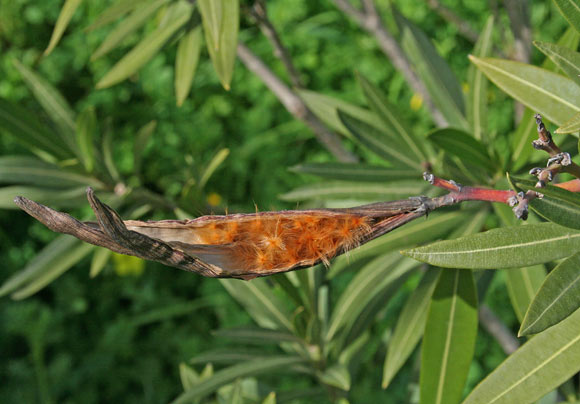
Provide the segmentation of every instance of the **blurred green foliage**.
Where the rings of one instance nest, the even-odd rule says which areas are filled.
[[[43,113],[23,82],[13,60],[31,67],[61,92],[76,112],[94,108],[99,133],[111,132],[114,160],[122,177],[133,180],[136,162],[132,157],[136,133],[152,121],[158,122],[142,153],[140,181],[146,188],[182,203],[180,207],[191,215],[237,211],[252,212],[255,203],[262,211],[295,207],[276,197],[298,186],[312,182],[312,177],[289,172],[287,168],[304,163],[333,161],[303,124],[293,119],[261,81],[237,62],[229,93],[223,89],[203,49],[191,93],[180,108],[176,106],[172,83],[176,47],[167,48],[130,79],[107,89],[94,91],[95,85],[125,52],[143,38],[135,33],[108,56],[90,63],[90,57],[111,28],[83,31],[106,6],[98,2],[83,2],[58,46],[46,57],[42,57],[63,2],[55,0],[0,0],[0,96],[43,117]],[[212,330],[251,324],[251,319],[218,282],[151,263],[116,257],[108,262],[97,279],[89,279],[90,260],[85,259],[41,292],[24,301],[1,300],[0,348],[5,354],[0,370],[0,395],[5,402],[166,402],[182,392],[178,365],[205,351],[233,346],[212,334]],[[269,14],[308,89],[360,105],[365,101],[355,77],[355,70],[382,89],[416,133],[425,133],[432,127],[427,112],[410,107],[413,93],[377,47],[375,40],[364,33],[327,0],[319,2],[303,0],[269,0]],[[396,317],[418,280],[414,275],[400,288],[369,330],[373,337],[362,353],[349,396],[352,402],[405,402],[418,394],[417,364],[409,360],[387,391],[381,390],[381,368],[385,355],[384,340],[388,340]],[[0,258],[4,280],[27,264],[56,235],[20,211],[0,210]],[[471,43],[429,9],[423,0],[395,1],[400,11],[431,38],[462,84],[467,81]],[[530,4],[534,39],[555,42],[568,26],[550,1]],[[465,389],[469,390],[505,358],[495,341],[480,329],[475,354]],[[506,133],[513,128],[513,104],[508,96],[494,88],[489,91],[489,134]],[[282,77],[285,73],[258,28],[242,17],[239,36]],[[519,324],[508,303],[508,294],[500,272],[491,282],[486,301],[515,332]],[[444,3],[477,29],[482,29],[490,12],[480,0],[449,0]],[[186,191],[195,188],[190,179],[197,177],[220,150],[229,149],[229,154],[203,187],[189,197]],[[279,392],[316,387],[310,378],[267,378],[259,380]],[[26,148],[7,135],[0,136],[0,155],[30,155]],[[345,290],[355,274],[347,273],[333,284],[333,297]],[[389,28],[397,29],[386,0],[376,2]],[[351,142],[347,145],[372,163],[378,158]],[[498,26],[511,44],[508,20],[502,12]],[[156,211],[146,219],[170,218],[172,212]],[[544,57],[534,49],[532,61],[538,65]],[[74,211],[78,218],[88,214],[87,207]],[[279,353],[274,345],[264,352]],[[326,395],[310,399],[322,403]],[[202,365],[191,365],[201,373]]]

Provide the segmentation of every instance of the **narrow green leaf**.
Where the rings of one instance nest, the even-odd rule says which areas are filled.
[[[139,5],[143,3],[142,0],[118,0],[101,12],[97,17],[91,25],[86,28],[85,27],[85,31],[91,31],[101,27],[110,23],[116,20],[126,14],[132,11]]]
[[[383,120],[384,124],[383,129],[391,134],[391,137],[400,139],[405,146],[401,150],[407,153],[409,157],[417,159],[422,162],[427,160],[421,141],[402,119],[400,114],[395,107],[391,104],[383,93],[363,76],[361,74],[357,74],[358,81],[363,90],[369,106],[374,113]]]
[[[202,17],[203,25],[207,43],[208,43],[208,48],[212,48],[216,51],[219,50],[221,29],[224,22],[223,21],[224,8],[228,6],[221,0],[198,0],[199,11]]]
[[[200,177],[199,184],[199,188],[203,189],[207,182],[223,162],[228,157],[229,153],[229,149],[225,148],[218,151],[212,158],[207,165]]]
[[[32,280],[45,270],[45,268],[58,260],[60,255],[80,244],[80,241],[70,236],[64,235],[60,235],[49,244],[28,263],[24,269],[14,274],[5,281],[0,288],[0,296],[5,296],[21,287]]]
[[[580,307],[580,253],[576,253],[562,262],[552,270],[545,280],[529,307],[525,317],[520,328],[519,335],[526,335],[537,334],[558,323],[569,316]]]
[[[113,155],[112,132],[110,128],[104,131],[101,148],[103,156],[103,161],[108,173],[115,182],[120,182],[120,175],[116,167],[115,160]]]
[[[506,271],[506,284],[511,303],[517,318],[521,323],[529,306],[545,278],[547,273],[544,265],[536,265],[531,267],[517,268],[510,269]]]
[[[469,66],[468,73],[467,118],[471,128],[474,138],[480,140],[484,139],[487,133],[487,90],[488,84],[486,79],[481,71],[476,69],[474,65]],[[494,24],[494,19],[491,15],[487,20],[485,26],[480,34],[473,50],[473,55],[477,57],[486,57],[490,55],[493,47],[492,37]]]
[[[343,111],[339,110],[338,115],[342,122],[348,129],[352,135],[371,151],[390,162],[397,162],[401,163],[405,166],[421,171],[421,165],[419,160],[410,157],[403,151],[405,146],[401,144],[401,140],[393,137],[384,131],[377,129],[361,120],[354,117]]]
[[[578,113],[575,115],[569,120],[560,126],[560,127],[554,132],[560,134],[565,134],[579,132],[580,130],[580,113]]]
[[[143,26],[154,14],[159,8],[170,0],[152,0],[145,3],[141,2],[141,6],[137,8],[112,31],[108,35],[103,41],[99,47],[91,56],[91,62],[103,56],[120,45],[123,40]]]
[[[327,277],[331,279],[349,267],[351,261],[361,259],[367,257],[372,257],[389,251],[420,244],[436,239],[441,238],[459,226],[467,220],[471,220],[470,212],[460,211],[455,212],[435,213],[430,214],[428,220],[416,220],[398,229],[368,243],[350,252],[350,257],[344,255],[339,257],[334,260]]]
[[[60,40],[70,21],[77,8],[80,4],[82,0],[65,0],[63,7],[62,7],[54,28],[52,34],[49,44],[47,48],[44,52],[44,56],[49,55],[56,46]]]
[[[0,183],[33,185],[55,189],[61,189],[90,186],[99,189],[103,188],[103,183],[94,178],[63,169],[55,165],[44,162],[36,158],[28,156],[2,156],[0,159]]]
[[[402,253],[417,260],[438,266],[453,268],[486,269],[497,269],[535,265],[566,257],[580,249],[580,232],[575,230],[550,223],[540,223],[527,225],[495,229],[482,233],[467,236],[457,239],[437,242],[426,246],[404,251]]]
[[[580,32],[580,2],[577,0],[554,0],[554,2],[558,8],[562,15],[570,24],[570,25],[576,29],[576,31]]]
[[[15,186],[0,187],[0,208],[5,209],[18,209],[18,206],[14,204],[14,198],[18,196],[23,196],[43,204],[55,207],[70,207],[82,205],[86,200],[86,186],[64,189],[46,188],[30,186]]]
[[[326,369],[318,377],[320,382],[326,385],[338,388],[344,391],[349,391],[351,386],[351,379],[350,374],[347,367],[339,363],[337,363]]]
[[[94,137],[95,139],[97,128],[97,120],[94,107],[87,108],[78,115],[76,123],[77,142],[81,160],[86,171],[89,173],[93,172],[95,165],[95,157]]]
[[[15,59],[14,64],[17,69],[20,73],[25,83],[52,121],[60,130],[59,134],[63,141],[73,152],[77,151],[75,139],[75,115],[63,96],[49,83],[37,74]]]
[[[233,381],[239,377],[248,377],[266,373],[282,372],[286,372],[291,369],[293,365],[297,365],[305,362],[303,358],[295,357],[282,356],[276,357],[264,358],[235,365],[217,372],[211,377],[188,390],[175,399],[171,404],[183,404],[191,402],[191,400],[204,397],[215,391],[220,387]]]
[[[143,313],[132,316],[130,320],[127,321],[127,325],[131,327],[140,327],[154,323],[172,319],[176,317],[188,315],[197,310],[206,309],[213,305],[210,301],[202,299],[197,299],[197,300],[182,302],[171,304],[150,310]]]
[[[569,26],[562,36],[557,40],[557,45],[562,46],[575,51],[577,50],[580,43],[580,34],[573,27]],[[546,69],[552,71],[557,72],[561,69],[553,62],[551,58],[546,57],[544,61],[541,66]]]
[[[401,33],[401,46],[409,58],[436,105],[445,117],[451,126],[467,130],[468,124],[464,115],[465,107],[461,87],[446,61],[441,57],[429,39],[422,30],[404,17],[393,7],[394,16]]]
[[[25,268],[13,275],[4,282],[0,288],[0,296],[4,296],[10,294],[13,299],[23,299],[35,293],[47,285],[79,261],[92,250],[94,246],[84,243],[70,236],[62,235],[54,240],[49,244],[28,263]]]
[[[519,124],[515,132],[511,137],[511,151],[512,168],[514,171],[520,169],[527,163],[530,156],[534,150],[531,146],[532,141],[538,137],[537,133],[534,115],[536,114],[530,109],[526,108]]]
[[[580,370],[580,309],[566,319],[553,327],[537,335],[512,354],[478,385],[465,400],[462,404],[472,404],[481,403],[494,404],[529,403],[533,402],[559,386]]]
[[[184,391],[188,391],[197,384],[199,380],[199,376],[196,371],[185,363],[179,363],[179,370],[180,378]]]
[[[180,1],[169,6],[167,13],[174,13],[177,17],[166,25],[158,28],[146,37],[120,60],[111,69],[96,85],[97,89],[107,88],[124,80],[133,74],[152,58],[173,35],[186,24],[190,17],[192,10],[191,5],[184,1]]]
[[[423,276],[419,284],[412,294],[407,300],[399,317],[392,336],[388,344],[388,351],[385,359],[383,371],[382,388],[386,389],[394,377],[412,353],[422,336],[424,331],[430,301],[438,279],[440,270],[436,268],[430,268]]]
[[[543,195],[543,198],[536,198],[530,202],[530,207],[538,214],[546,219],[563,226],[580,230],[580,199],[577,194],[550,184],[546,184],[546,186],[540,190]],[[525,191],[531,190],[538,191],[535,187],[535,181],[532,181],[513,177],[509,177],[513,185],[519,190],[521,189]]]
[[[442,149],[451,155],[459,158],[467,163],[476,165],[490,172],[494,170],[494,166],[490,157],[484,145],[468,133],[461,130],[450,128],[438,129],[429,134],[429,140]]]
[[[9,133],[13,135],[15,139],[37,154],[47,153],[57,159],[67,159],[73,157],[73,153],[68,146],[59,135],[40,123],[35,116],[19,106],[0,98],[0,127],[4,133]]]
[[[300,201],[312,199],[330,200],[331,199],[350,199],[354,198],[365,201],[379,201],[383,200],[399,199],[414,195],[419,195],[426,188],[424,182],[415,182],[411,181],[384,183],[365,183],[345,182],[330,181],[321,183],[303,186],[295,189],[285,194],[279,196],[281,200],[292,201]]]
[[[404,170],[402,169],[356,163],[324,162],[326,163],[307,163],[298,165],[290,168],[290,171],[318,176],[318,177],[336,180],[370,182],[386,182],[409,179],[417,179],[418,175],[416,170]]]
[[[188,363],[195,364],[202,364],[206,363],[221,364],[234,364],[268,357],[263,348],[259,349],[253,348],[255,349],[244,347],[243,352],[238,347],[234,349],[219,349],[206,351],[190,359]]]
[[[134,167],[134,172],[138,174],[141,172],[143,153],[147,145],[157,126],[157,121],[152,120],[140,128],[136,136],[133,149]]]
[[[233,74],[236,57],[239,23],[239,0],[206,0],[205,2],[221,4],[222,13],[221,18],[222,19],[219,35],[219,43],[217,47],[209,46],[211,38],[208,38],[208,51],[219,79],[225,89],[229,90]],[[205,17],[204,20],[204,28],[205,26]]]
[[[580,85],[580,79],[578,76],[580,73],[580,53],[563,46],[560,46],[555,44],[538,41],[534,41],[533,44],[542,52],[553,60],[555,64],[559,66],[576,84]]]
[[[92,259],[89,273],[91,278],[95,278],[100,273],[107,263],[112,255],[112,251],[105,248],[96,248]]]
[[[290,321],[291,315],[285,308],[284,304],[273,294],[265,280],[261,279],[256,279],[250,282],[235,280],[219,280],[231,296],[243,305],[248,312],[261,327],[287,330],[293,333],[294,327]]]
[[[297,90],[299,95],[313,113],[326,124],[331,128],[344,135],[350,136],[350,132],[341,121],[338,115],[338,109],[358,119],[375,128],[380,129],[384,128],[384,122],[372,112],[368,110],[346,102],[336,98],[324,95],[308,90]]]
[[[276,393],[272,391],[272,393],[271,391],[262,402],[262,404],[276,404]]]
[[[179,40],[176,57],[175,66],[175,82],[174,80],[177,106],[181,106],[187,97],[191,89],[194,75],[199,59],[202,41],[201,30],[200,25],[192,28]]]
[[[378,257],[363,267],[349,284],[346,289],[339,298],[332,313],[326,336],[326,340],[330,341],[343,327],[347,328],[354,322],[365,307],[374,297],[386,288],[393,282],[404,275],[417,265],[409,260],[401,261],[400,255],[396,252],[392,252]]]
[[[512,61],[490,58],[478,58],[470,55],[470,60],[481,70],[485,73],[488,78],[504,91],[511,96],[556,124],[560,125],[567,121],[580,110],[580,92],[572,80],[544,69],[533,66]]]
[[[420,392],[420,403],[459,403],[467,377],[468,370],[472,360],[477,332],[478,318],[476,289],[472,271],[460,269],[441,271],[437,285],[433,293],[426,321],[421,355]]]
[[[303,340],[293,334],[270,329],[253,327],[235,327],[233,328],[219,329],[213,332],[214,336],[236,340],[236,342],[241,342],[257,344],[271,343],[294,342],[304,344]]]

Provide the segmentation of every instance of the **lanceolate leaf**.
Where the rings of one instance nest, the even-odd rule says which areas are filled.
[[[340,389],[346,391],[350,390],[351,384],[351,378],[347,366],[338,363],[326,369],[319,376],[319,380],[326,385],[335,387]]]
[[[572,253],[580,250],[580,232],[575,230],[550,223],[541,223],[495,229],[486,232],[468,236],[453,240],[440,241],[426,246],[404,251],[403,254],[424,262],[434,265],[452,268],[487,269],[495,269],[528,266],[548,262],[568,256]]]
[[[401,261],[400,255],[396,252],[383,255],[370,262],[361,269],[342,294],[336,304],[331,317],[326,338],[330,341],[341,328],[346,327],[353,323],[369,301],[377,294],[398,278],[402,276],[414,266],[400,265]]]
[[[580,306],[580,253],[576,253],[559,264],[547,277],[530,305],[520,329],[519,335],[523,335],[536,334],[558,323],[576,311]]]
[[[50,84],[45,80],[27,67],[14,59],[14,64],[19,71],[28,88],[30,89],[49,117],[59,129],[59,134],[63,141],[73,152],[77,151],[75,139],[75,114],[61,94]]]
[[[112,31],[108,35],[103,41],[99,47],[91,56],[91,60],[95,60],[103,56],[121,44],[124,39],[144,25],[160,7],[170,0],[151,0],[141,4],[141,6],[137,8]]]
[[[44,162],[36,158],[27,156],[2,156],[0,159],[0,183],[24,184],[61,189],[90,186],[99,189],[103,187],[102,183],[96,179],[88,176],[67,171],[55,165]]]
[[[487,91],[488,83],[482,72],[471,65],[468,71],[468,78],[467,117],[473,132],[473,136],[480,141],[487,133]],[[494,22],[493,16],[490,16],[480,34],[472,54],[478,57],[487,57],[491,52],[493,43],[492,38]]]
[[[423,335],[429,304],[438,279],[440,270],[435,268],[430,268],[423,276],[419,284],[412,294],[407,300],[403,309],[399,317],[393,334],[388,344],[388,351],[385,359],[383,372],[382,387],[386,389],[396,374],[410,356]]]
[[[495,404],[530,403],[537,400],[560,385],[580,370],[580,309],[565,320],[531,339],[509,357],[477,386],[462,404],[474,404],[478,403]]]
[[[470,60],[482,70],[488,78],[504,91],[530,108],[556,124],[560,125],[567,121],[575,114],[580,111],[580,92],[575,84],[571,79],[537,67],[512,61],[490,58],[478,58],[470,55]]]
[[[252,343],[260,345],[266,343],[273,343],[278,344],[284,342],[293,342],[304,343],[303,340],[293,334],[286,333],[286,332],[263,328],[251,327],[236,327],[234,328],[219,329],[213,332],[214,335],[220,337],[229,338],[239,343],[243,342],[248,343]]]
[[[407,153],[403,152],[405,146],[401,142],[401,140],[396,138],[384,131],[377,129],[366,123],[354,117],[343,111],[339,110],[338,114],[343,124],[347,127],[351,134],[370,150],[379,156],[393,163],[397,162],[414,169],[421,170],[420,161],[409,157]]]
[[[521,323],[529,306],[540,287],[546,276],[546,269],[542,264],[530,267],[508,269],[506,272],[506,284],[511,303],[517,318]]]
[[[61,189],[49,188],[34,186],[21,186],[15,185],[0,188],[0,208],[5,209],[18,209],[18,207],[14,202],[14,197],[23,195],[34,200],[47,205],[62,207],[68,207],[77,206],[83,204],[85,200],[86,186],[82,186],[73,188]]]
[[[219,42],[217,47],[209,45],[213,39],[213,33],[211,37],[207,37],[208,29],[205,30],[208,44],[207,48],[220,81],[225,89],[229,91],[232,78],[236,56],[238,31],[239,25],[239,4],[238,0],[209,0],[204,3],[213,3],[212,9],[215,7],[221,7],[221,24],[219,32]],[[206,22],[206,18],[204,18],[204,28]]]
[[[20,142],[32,151],[38,154],[48,155],[54,159],[64,159],[73,157],[72,152],[64,141],[59,136],[37,120],[34,115],[17,105],[4,100],[0,98],[0,128],[11,134]]]
[[[540,190],[544,198],[536,198],[529,203],[532,209],[541,216],[560,225],[580,230],[580,199],[577,194],[571,192],[548,184]],[[511,177],[510,180],[518,189],[539,191],[535,186],[535,182],[530,180],[515,178]]]
[[[197,65],[202,44],[201,27],[198,26],[191,29],[179,40],[175,64],[175,89],[177,102],[177,106],[181,106],[187,97],[190,91],[194,75]]]
[[[580,113],[575,114],[570,120],[566,122],[555,131],[555,133],[563,134],[579,132],[580,130]]]
[[[28,264],[24,269],[18,272],[4,282],[0,288],[0,296],[11,294],[14,299],[23,299],[35,293],[47,285],[79,261],[91,251],[95,247],[88,244],[84,244],[75,238],[65,235],[61,235],[49,244],[32,260]]]
[[[117,0],[102,12],[95,20],[92,24],[85,29],[86,31],[90,31],[98,28],[108,24],[116,20],[134,9],[138,5],[142,4],[142,0]]]
[[[219,50],[220,44],[220,38],[221,28],[223,24],[223,19],[224,7],[227,7],[226,2],[222,0],[198,0],[198,4],[201,15],[208,47],[216,51]]]
[[[278,357],[263,358],[238,364],[222,370],[215,372],[213,376],[195,385],[175,399],[171,404],[183,404],[192,402],[194,399],[204,397],[215,391],[220,387],[233,381],[241,377],[248,377],[266,373],[270,374],[276,372],[281,372],[286,373],[291,370],[293,365],[297,365],[305,362],[306,360],[298,357],[280,356]]]
[[[554,2],[558,8],[565,19],[580,33],[580,2],[577,0],[554,0]]]
[[[271,291],[266,281],[262,279],[256,279],[251,282],[247,282],[235,280],[230,280],[220,279],[220,281],[227,291],[243,306],[259,325],[266,328],[270,328],[286,330],[291,332],[295,329],[290,320],[291,314],[287,311],[285,307]]]
[[[557,65],[573,80],[580,86],[580,79],[577,74],[580,74],[580,53],[565,47],[554,44],[538,41],[533,41],[534,45],[541,51],[552,59],[556,65]]]
[[[534,151],[533,147],[530,147],[532,141],[538,137],[534,116],[534,112],[528,108],[526,108],[519,124],[515,132],[511,136],[511,150],[512,170],[518,170],[528,162],[530,156]]]
[[[97,129],[96,116],[94,108],[90,107],[79,114],[76,122],[77,130],[77,142],[81,159],[86,171],[90,174],[93,170],[95,165],[95,148],[93,143]]]
[[[493,170],[493,166],[492,161],[485,147],[478,140],[474,138],[468,133],[461,130],[450,128],[436,130],[429,135],[429,140],[451,155],[459,158],[466,163],[476,165],[488,171]]]
[[[46,55],[50,54],[61,38],[73,15],[82,0],[66,0],[61,10],[53,31],[49,44],[47,48],[44,53]]]
[[[414,133],[402,119],[395,107],[390,103],[382,92],[368,81],[364,76],[358,73],[357,77],[366,97],[368,104],[378,117],[382,119],[384,123],[383,129],[391,134],[391,137],[401,140],[401,143],[407,146],[401,151],[408,151],[409,156],[425,162],[427,159],[420,141]]]
[[[175,18],[165,25],[157,29],[145,38],[119,61],[111,69],[95,86],[99,89],[109,87],[122,81],[134,73],[153,57],[170,38],[188,21],[192,11],[192,7],[188,3],[180,1],[171,6],[173,9],[166,11],[175,15]]]
[[[292,167],[290,170],[294,172],[314,175],[319,177],[337,180],[352,181],[375,182],[387,182],[406,179],[417,179],[417,172],[414,170],[405,170],[380,166],[377,166],[355,163],[326,162],[328,163],[306,163]]]
[[[312,199],[330,200],[333,199],[351,199],[356,198],[357,200],[370,201],[391,200],[404,198],[410,195],[419,195],[425,188],[424,182],[414,182],[408,181],[402,182],[380,183],[366,183],[329,181],[329,182],[303,186],[280,196],[280,199],[288,201],[300,201]]]
[[[468,125],[464,115],[465,109],[462,91],[460,85],[447,63],[438,53],[427,36],[416,26],[401,15],[394,7],[393,9],[394,16],[401,31],[401,42],[404,50],[411,60],[415,69],[425,84],[434,102],[446,118],[450,125],[463,129],[468,129]]]
[[[420,384],[420,403],[452,404],[460,401],[474,351],[478,320],[477,311],[477,298],[475,284],[472,271],[461,269],[442,271],[432,296],[428,312],[422,346]]]
[[[384,127],[384,122],[372,112],[368,110],[335,98],[307,90],[298,90],[298,93],[311,111],[328,126],[344,135],[350,136],[350,133],[340,120],[338,113],[339,109],[360,120],[376,128],[380,129]]]

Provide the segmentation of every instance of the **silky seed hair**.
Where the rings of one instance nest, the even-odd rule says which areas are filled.
[[[331,258],[342,252],[346,252],[358,246],[363,238],[371,232],[371,219],[362,215],[338,212],[287,211],[277,213],[216,216],[199,218],[180,225],[179,231],[168,222],[165,226],[159,227],[159,222],[154,226],[132,226],[136,222],[126,221],[128,228],[150,236],[192,245],[189,251],[214,264],[234,273],[250,272],[254,273],[277,272],[300,266],[310,266],[321,261],[327,266]],[[200,250],[196,251],[194,245],[198,245]]]

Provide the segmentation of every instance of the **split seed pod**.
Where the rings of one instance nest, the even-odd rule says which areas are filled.
[[[115,211],[97,198],[92,189],[87,188],[87,198],[97,218],[97,222],[81,222],[67,214],[52,209],[22,197],[17,197],[14,202],[22,209],[54,231],[71,235],[89,243],[107,248],[118,253],[135,256],[211,277],[248,279],[309,267],[321,262],[328,265],[329,260],[427,213],[433,199],[418,197],[398,201],[384,202],[344,209],[297,210],[216,216],[205,216],[191,220],[138,221],[131,220],[123,221]]]

